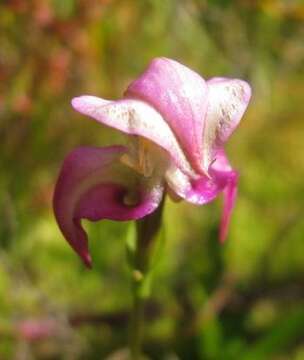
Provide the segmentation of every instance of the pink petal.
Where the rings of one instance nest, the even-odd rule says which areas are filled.
[[[234,171],[232,171],[230,176],[227,179],[227,183],[225,187],[223,192],[224,198],[223,211],[221,220],[219,238],[222,243],[224,242],[227,237],[233,209],[234,208],[237,195],[238,185],[238,173]]]
[[[195,180],[191,179],[177,169],[172,170],[166,174],[166,179],[171,190],[180,197],[188,201],[198,205],[202,205],[214,200],[222,191],[224,196],[224,207],[221,221],[220,232],[220,239],[222,243],[227,236],[231,215],[235,202],[237,193],[238,173],[232,169],[223,150],[219,150],[216,155],[216,161],[211,166],[209,171],[210,177],[203,175],[196,179]]]
[[[223,149],[217,150],[216,160],[211,167],[211,171],[215,177],[222,180],[224,184],[223,193],[223,210],[221,220],[219,238],[221,242],[224,242],[227,237],[230,222],[233,209],[234,208],[237,195],[239,175],[237,171],[233,170]]]
[[[204,172],[201,162],[202,156],[202,136],[205,116],[207,108],[207,94],[208,88],[203,78],[193,71],[176,61],[165,58],[156,58],[150,64],[146,70],[138,79],[131,83],[126,92],[126,96],[132,98],[136,97],[142,99],[155,107],[162,115],[174,132],[178,140],[185,152],[187,157],[197,172]]]
[[[53,336],[58,335],[58,325],[55,320],[51,319],[29,319],[20,322],[17,326],[16,330],[20,337],[27,341],[39,341]]]
[[[81,113],[89,116],[101,123],[119,130],[131,135],[138,135],[146,138],[157,144],[168,152],[173,160],[179,168],[187,174],[194,174],[175,136],[170,128],[158,111],[148,104],[143,101],[134,99],[127,99],[116,101],[109,101],[93,96],[85,95],[72,99],[72,107]]]
[[[208,95],[208,109],[204,124],[203,139],[202,138],[203,150],[203,167],[207,169],[214,159],[216,151],[225,143],[238,125],[248,105],[251,95],[251,90],[249,85],[244,81],[238,79],[218,78],[213,78],[207,81],[209,90]]]
[[[94,221],[103,219],[122,220],[138,219],[154,211],[158,206],[163,194],[163,187],[157,178],[148,180],[138,176],[134,171],[121,164],[119,159],[126,152],[126,148],[119,146],[101,148],[93,147],[85,147],[77,148],[68,155],[64,162],[56,185],[53,202],[55,215],[59,226],[63,234],[72,247],[80,256],[87,266],[91,266],[91,259],[88,248],[87,236],[81,225],[81,219],[88,219]]]

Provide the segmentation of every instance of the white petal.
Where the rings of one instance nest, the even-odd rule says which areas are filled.
[[[247,107],[251,94],[250,86],[244,81],[236,79],[218,78],[212,78],[207,82],[209,87],[208,103],[208,107],[203,134],[203,166],[207,170],[214,159],[214,154],[218,147],[221,147],[228,139],[239,123]]]
[[[170,155],[173,160],[180,169],[189,175],[193,175],[193,171],[173,132],[167,123],[155,108],[143,101],[134,99],[125,99],[117,101],[109,101],[93,96],[81,96],[72,100],[72,104],[75,109],[83,114],[87,115],[108,126],[115,128],[128,134],[141,136],[148,139],[166,150]]]

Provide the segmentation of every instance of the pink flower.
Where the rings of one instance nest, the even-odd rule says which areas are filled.
[[[250,86],[243,80],[224,78],[213,78],[206,81],[196,73],[176,61],[165,58],[155,58],[140,77],[130,84],[121,100],[111,101],[87,95],[72,99],[74,109],[102,123],[125,133],[128,139],[127,146],[95,147],[80,147],[71,152],[65,160],[59,176],[54,195],[54,211],[61,231],[74,250],[78,253],[86,265],[90,266],[91,260],[88,249],[87,236],[81,225],[81,218],[95,221],[103,219],[122,220],[139,219],[153,212],[159,205],[165,192],[172,196],[199,205],[205,204],[211,201],[220,193],[224,193],[224,207],[220,231],[220,240],[225,240],[232,209],[236,198],[238,175],[231,167],[223,149],[224,144],[237,126],[248,104],[251,94]]]
[[[17,326],[17,332],[24,340],[31,341],[36,341],[48,338],[53,336],[58,333],[58,327],[55,320],[49,319],[29,319],[20,322]]]

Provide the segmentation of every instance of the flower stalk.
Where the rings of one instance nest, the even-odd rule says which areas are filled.
[[[132,292],[133,302],[130,320],[130,334],[129,338],[130,358],[132,360],[139,360],[142,356],[142,344],[144,329],[144,315],[145,301],[150,294],[151,274],[152,269],[151,265],[153,256],[162,222],[162,215],[164,204],[164,198],[156,211],[142,219],[136,221],[136,242],[133,256],[133,260],[131,265],[132,269]]]

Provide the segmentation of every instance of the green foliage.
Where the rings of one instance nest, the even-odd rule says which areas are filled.
[[[260,1],[154,0],[132,1],[57,0],[33,1],[19,0],[0,3],[0,218],[0,359],[104,359],[112,352],[125,346],[127,335],[127,316],[131,303],[129,270],[126,264],[125,237],[132,239],[132,224],[107,221],[85,224],[89,234],[94,267],[91,271],[86,270],[60,234],[53,217],[51,201],[53,188],[60,165],[66,153],[77,145],[101,145],[121,142],[121,135],[73,112],[69,104],[72,96],[87,93],[118,99],[130,81],[141,72],[153,56],[168,56],[181,61],[205,76],[227,76],[247,79],[253,85],[253,99],[238,131],[234,134],[227,150],[235,168],[240,170],[239,196],[227,243],[222,246],[216,242],[221,205],[219,201],[200,208],[183,203],[166,202],[165,211],[165,234],[161,234],[153,263],[152,296],[148,304],[145,349],[152,359],[297,359],[303,359],[304,253],[304,192],[303,121],[304,63],[303,30],[304,9],[301,1]],[[21,338],[18,327],[22,321],[30,319],[54,319],[59,325],[57,336],[31,343]],[[128,241],[128,260],[132,260],[132,242]]]

